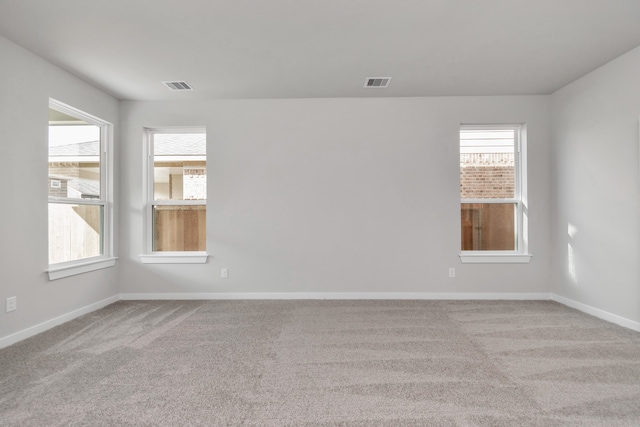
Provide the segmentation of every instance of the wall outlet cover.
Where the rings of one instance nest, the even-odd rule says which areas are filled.
[[[11,312],[16,310],[17,308],[17,297],[13,296],[15,297],[10,297],[6,299],[6,312]]]

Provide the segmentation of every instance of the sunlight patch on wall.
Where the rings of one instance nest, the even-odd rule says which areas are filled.
[[[567,261],[568,271],[569,276],[572,282],[576,285],[578,284],[577,272],[575,256],[575,253],[571,243],[568,243]],[[568,233],[569,239],[573,239],[579,230],[573,224],[568,224]]]

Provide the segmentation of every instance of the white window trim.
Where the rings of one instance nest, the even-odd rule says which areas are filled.
[[[526,124],[461,124],[459,130],[487,129],[514,129],[516,137],[514,154],[515,178],[515,197],[507,199],[460,199],[459,204],[468,203],[516,203],[516,225],[517,229],[516,250],[512,251],[460,251],[459,257],[462,263],[529,263],[532,257],[528,249],[528,218],[527,173]],[[460,138],[458,133],[458,145],[460,145]]]
[[[113,149],[113,124],[63,103],[54,99],[50,98],[48,103],[50,108],[83,120],[100,128],[101,147],[100,164],[100,200],[53,197],[48,197],[48,203],[61,203],[103,206],[102,243],[102,255],[95,257],[86,258],[62,263],[50,264],[45,271],[51,281],[71,276],[114,266],[117,259],[114,255],[113,210],[112,196],[113,192],[112,167]]]
[[[487,253],[477,253],[480,251],[462,251],[459,256],[462,263],[476,264],[493,263],[529,263],[532,256],[531,254],[525,254],[515,253],[511,251],[483,251]]]
[[[83,259],[77,262],[63,263],[55,264],[55,267],[51,267],[46,271],[51,281],[66,277],[115,266],[117,257],[94,257]]]
[[[205,252],[172,252],[167,251],[163,252],[155,252],[151,254],[145,254],[139,256],[141,263],[146,264],[203,264],[207,262],[209,255]]]
[[[203,125],[198,127],[153,127],[144,129],[144,157],[143,174],[145,178],[144,192],[145,204],[145,216],[144,237],[144,254],[139,255],[140,262],[143,264],[203,264],[207,262],[209,256],[206,251],[186,251],[182,252],[162,251],[153,251],[153,206],[158,204],[165,205],[202,205],[207,206],[207,200],[202,201],[188,200],[174,200],[158,201],[154,200],[154,180],[153,149],[152,135],[156,133],[206,133],[206,129]]]

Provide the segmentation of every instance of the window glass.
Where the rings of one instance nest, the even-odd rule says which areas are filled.
[[[157,133],[154,139],[154,200],[206,200],[206,139],[204,133],[188,133],[184,134],[174,133],[165,134]]]
[[[156,204],[153,208],[153,227],[154,231],[153,240],[153,251],[206,251],[206,207],[201,205],[191,205],[187,206],[175,205],[165,206]]]
[[[106,204],[105,171],[103,128],[106,124],[83,113],[57,103],[52,100],[49,111],[48,162],[48,194],[49,198],[48,219],[49,264],[66,263],[106,255],[105,234],[105,208]]]
[[[53,197],[100,199],[100,150],[100,127],[79,120],[74,125],[50,123],[49,128],[49,169],[48,173],[49,181],[49,195]]]
[[[460,197],[464,199],[503,198],[515,198],[515,165],[514,144],[515,132],[512,128],[502,130],[460,130]]]
[[[155,130],[150,132],[152,156],[151,166],[152,174],[152,191],[153,199],[150,204],[151,238],[151,248],[152,252],[173,251],[206,251],[206,134],[202,132],[188,132]]]
[[[49,203],[49,263],[52,264],[78,260],[102,255],[102,241],[103,207],[99,205],[88,205],[53,203]]]
[[[476,204],[462,203],[461,207],[462,229],[462,250],[466,251],[479,250],[510,250],[512,251],[516,249],[516,230],[515,226],[516,210],[516,205],[512,203],[480,204]]]
[[[461,251],[519,251],[523,249],[520,244],[522,241],[518,234],[524,232],[523,225],[520,180],[518,176],[521,158],[518,148],[520,133],[520,126],[463,126],[460,130],[460,174],[461,224]]]

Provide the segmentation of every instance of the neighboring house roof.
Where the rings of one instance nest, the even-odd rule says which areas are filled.
[[[99,161],[100,145],[100,141],[83,142],[49,147],[49,161],[62,163],[67,162],[90,163],[94,163]],[[82,197],[99,197],[100,193],[100,184],[98,181],[79,177],[60,175],[55,173],[55,169],[53,169],[50,178],[63,180],[67,180],[67,189],[74,190]],[[76,194],[71,197],[77,197]]]
[[[206,153],[206,137],[204,133],[184,134],[163,133],[157,134],[154,143],[154,154],[162,157],[166,160],[178,161],[191,160],[204,160]],[[99,162],[100,141],[88,141],[84,142],[49,147],[49,162],[68,162]],[[100,196],[100,183],[96,181],[82,178],[51,174],[49,178],[68,180],[67,186],[85,196]]]
[[[157,156],[202,156],[206,155],[206,138],[205,134],[177,134],[165,133],[167,134],[157,134],[154,143],[154,154]],[[49,157],[74,157],[97,156],[100,152],[100,141],[83,142],[49,147]]]
[[[204,133],[180,134],[162,133],[164,134],[156,134],[154,141],[154,155],[159,156],[202,156],[206,155],[206,137]]]
[[[100,197],[100,183],[96,181],[84,179],[80,178],[81,179],[74,179],[68,182],[68,186],[80,192],[84,196]]]
[[[100,184],[98,181],[81,178],[75,178],[65,177],[58,175],[50,175],[49,178],[52,179],[66,182],[67,188],[75,191],[79,193],[80,197],[91,197],[91,198],[100,196]],[[78,197],[76,196],[68,195],[68,197]]]
[[[100,141],[91,141],[87,142],[77,143],[49,147],[49,157],[62,157],[71,156],[75,157],[80,156],[97,156],[100,152]]]

